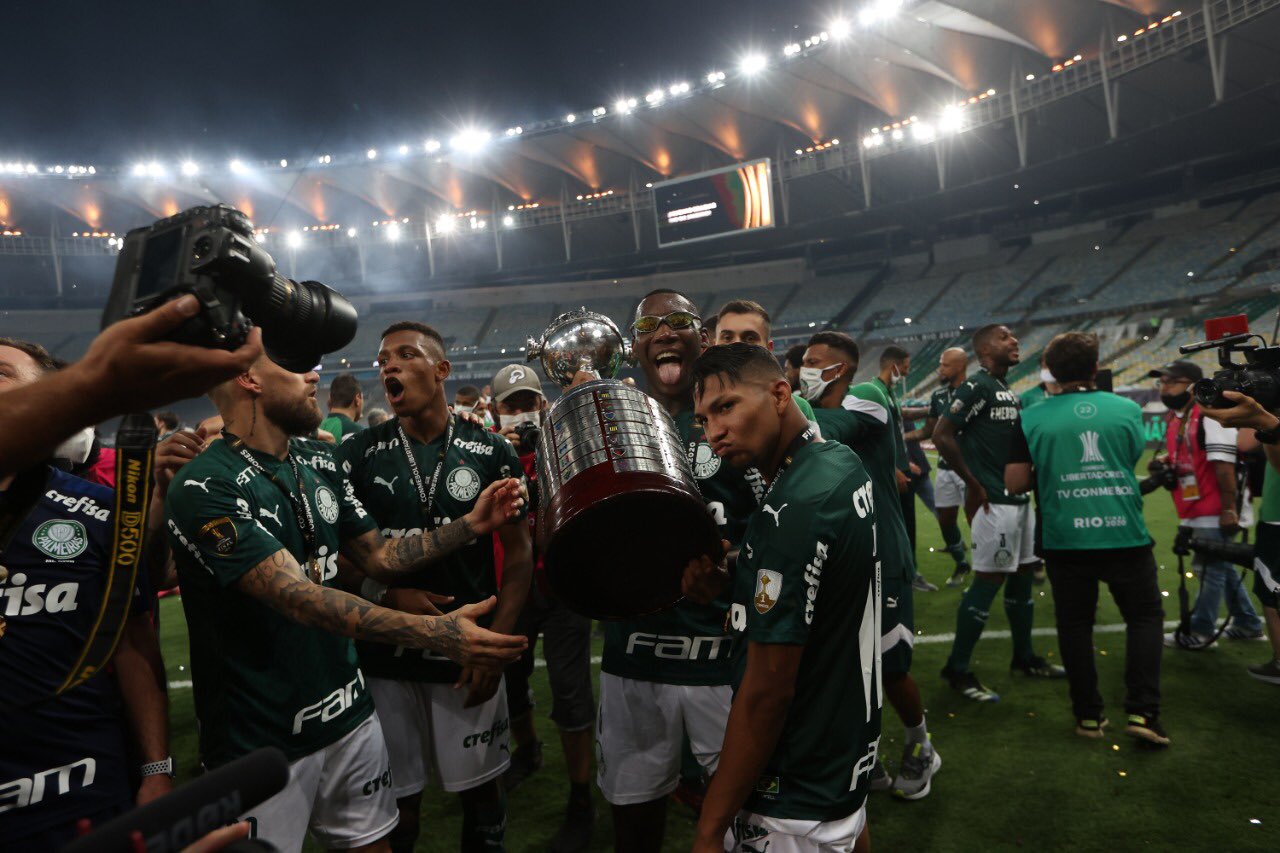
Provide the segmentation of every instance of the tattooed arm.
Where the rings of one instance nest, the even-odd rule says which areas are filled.
[[[481,493],[472,511],[462,518],[420,535],[387,540],[374,530],[343,543],[342,555],[368,576],[381,583],[392,583],[403,574],[417,570],[461,548],[479,536],[487,535],[516,516],[524,502],[519,481],[514,479],[504,479],[492,483]]]
[[[380,607],[345,592],[316,584],[305,578],[302,570],[289,552],[282,549],[244,574],[234,585],[239,591],[261,601],[296,622],[348,637],[414,648],[430,648],[467,667],[490,668],[501,667],[518,658],[526,643],[526,638],[497,634],[476,626],[475,619],[492,610],[495,599],[463,607],[443,616],[417,616]]]

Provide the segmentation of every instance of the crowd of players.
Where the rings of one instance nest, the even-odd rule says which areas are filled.
[[[413,319],[382,332],[378,374],[390,414],[365,407],[364,388],[348,373],[332,380],[326,419],[316,401],[317,373],[291,374],[259,352],[232,354],[210,396],[218,414],[189,431],[160,416],[149,551],[112,671],[57,699],[42,702],[87,635],[109,564],[112,491],[78,476],[104,452],[79,440],[37,469],[35,508],[0,531],[0,677],[6,684],[0,741],[0,836],[7,850],[55,850],[82,829],[168,793],[174,778],[155,592],[180,586],[188,630],[201,765],[213,769],[264,745],[279,747],[291,763],[290,784],[234,830],[298,851],[308,833],[326,849],[411,851],[421,835],[421,798],[431,782],[458,798],[464,851],[504,849],[507,793],[541,769],[529,681],[540,636],[571,793],[552,850],[586,850],[593,834],[592,776],[611,808],[616,850],[663,850],[666,806],[673,793],[700,811],[694,850],[869,850],[866,798],[875,789],[909,801],[927,797],[942,763],[912,670],[914,593],[936,589],[916,571],[915,498],[933,511],[956,569],[947,586],[963,587],[944,682],[977,703],[999,699],[969,664],[1000,589],[1012,634],[1012,674],[1068,681],[1079,735],[1099,737],[1107,723],[1093,668],[1091,636],[1099,580],[1108,584],[1128,625],[1125,730],[1149,745],[1168,746],[1158,695],[1163,612],[1135,468],[1144,449],[1139,406],[1096,388],[1097,340],[1077,332],[1057,336],[1047,348],[1041,386],[1019,399],[1005,381],[1019,354],[1017,338],[1002,324],[977,330],[970,352],[945,350],[928,407],[902,409],[897,392],[912,358],[901,346],[883,349],[875,378],[855,385],[861,350],[849,335],[825,330],[776,359],[767,311],[753,301],[733,301],[709,319],[682,293],[659,289],[639,301],[629,328],[644,387],[672,417],[728,553],[687,567],[682,602],[654,616],[604,624],[599,703],[592,688],[592,622],[561,605],[542,572],[535,545],[536,469],[524,427],[543,427],[548,403],[532,369],[509,364],[483,390],[468,386],[446,399],[450,365],[441,333]],[[1183,523],[1228,539],[1242,524],[1235,456],[1247,437],[1213,419],[1268,430],[1272,417],[1243,401],[1230,412],[1205,412],[1188,395],[1197,367],[1178,361],[1155,373],[1172,421],[1161,469]],[[1191,634],[1165,640],[1191,648],[1215,642],[1221,596],[1231,608],[1230,638],[1261,638],[1263,625],[1231,568],[1207,561]],[[38,344],[0,338],[0,386],[7,399],[52,381],[58,366]],[[1054,592],[1061,667],[1033,648],[1034,588],[1047,572]],[[891,774],[879,754],[884,698],[903,725],[904,750]],[[1267,467],[1258,540],[1280,519],[1280,482]],[[1277,640],[1276,576],[1262,560],[1256,589]],[[14,497],[30,472],[0,479],[0,497]],[[932,440],[940,457],[934,483],[919,443]],[[663,534],[637,520],[635,548]],[[1250,672],[1280,684],[1275,659]],[[962,509],[970,526],[970,550],[957,521]]]

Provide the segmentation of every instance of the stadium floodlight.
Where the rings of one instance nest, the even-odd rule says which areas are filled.
[[[132,177],[146,177],[147,173],[147,168],[146,164],[139,163],[134,165],[131,170]]]
[[[798,54],[801,50],[801,46],[797,43],[792,43],[785,46],[783,52],[785,56],[789,57]]]
[[[434,153],[440,150],[441,144],[438,140],[432,139],[428,139],[424,141],[423,146],[426,153]]]
[[[279,162],[280,168],[288,168],[288,160],[282,158]]]
[[[923,122],[917,122],[912,125],[913,136],[918,142],[927,143],[933,141],[936,137],[936,132],[931,124]]]
[[[901,141],[904,137],[904,132],[900,129],[896,129],[892,131],[892,138],[896,141]]]
[[[909,325],[913,322],[911,317],[908,317],[904,318],[904,320],[905,325]]]
[[[960,109],[954,105],[948,105],[943,111],[939,124],[939,127],[943,132],[952,133],[958,132],[963,129],[964,120]]]
[[[450,143],[451,148],[460,152],[476,152],[482,149],[489,141],[492,136],[489,132],[474,128],[466,128],[451,138]]]
[[[26,166],[25,170],[27,174],[35,174],[38,170],[34,164],[28,163]],[[93,167],[89,167],[91,175],[94,171]]]
[[[835,18],[830,23],[828,27],[828,31],[831,37],[839,41],[845,39],[851,34],[852,28],[848,20],[841,18]]]
[[[571,113],[565,116],[565,122],[569,124],[576,122],[577,118],[575,114]]]
[[[146,165],[146,173],[148,177],[155,179],[161,178],[166,175],[166,171],[163,165],[156,161],[152,161]]]
[[[662,103],[665,98],[665,94],[663,90],[659,88],[652,91],[645,95],[645,99],[646,103],[652,106],[656,106]]]
[[[626,98],[622,98],[615,102],[614,109],[615,113],[628,114],[631,110],[631,100]]]
[[[397,151],[400,156],[404,156],[408,154],[410,149],[408,145],[403,144],[398,147]]]
[[[514,227],[515,223],[515,218],[510,215],[505,215],[502,220],[503,226],[509,228]]]
[[[767,66],[767,59],[763,54],[757,53],[749,53],[740,60],[739,69],[744,75],[753,76],[764,70]]]
[[[597,118],[606,115],[607,111],[606,107],[602,106],[598,106],[592,110],[592,116]]]
[[[902,6],[902,0],[875,0],[860,11],[858,17],[859,23],[866,28],[894,17]]]
[[[349,227],[346,232],[346,233],[349,238],[355,238],[358,232],[355,227]]]
[[[727,77],[724,71],[712,71],[707,74],[706,79],[709,84],[716,84],[723,83]]]
[[[199,172],[199,165],[193,161],[188,160],[183,162],[181,165],[181,174],[188,177],[196,176]]]
[[[62,174],[66,169],[61,165],[55,165],[52,171],[57,174]]]
[[[401,237],[401,227],[399,223],[391,222],[384,230],[385,237],[390,242],[397,242]]]
[[[685,94],[689,92],[691,88],[689,82],[680,82],[670,86],[668,91],[671,96],[675,96]]]
[[[229,168],[232,173],[236,175],[244,175],[248,173],[249,169],[240,159],[232,159],[229,164]]]
[[[451,233],[456,229],[457,223],[456,217],[450,214],[443,214],[437,219],[436,226],[436,232],[439,234],[446,234]]]
[[[378,155],[377,149],[369,148],[366,153],[367,159],[372,160],[376,159]]]
[[[286,245],[291,249],[296,249],[302,246],[303,240],[301,233],[296,231],[290,231],[286,237]]]

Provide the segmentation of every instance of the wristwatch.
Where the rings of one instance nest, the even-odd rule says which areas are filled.
[[[145,777],[161,775],[166,775],[172,779],[176,777],[176,764],[171,756],[161,761],[152,762],[142,765],[140,772],[141,777]]]

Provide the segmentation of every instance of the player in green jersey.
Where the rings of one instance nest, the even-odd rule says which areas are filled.
[[[386,537],[397,538],[446,528],[451,519],[467,515],[487,485],[524,474],[510,441],[448,410],[444,384],[451,370],[441,334],[427,325],[408,321],[395,323],[383,332],[378,357],[382,384],[396,417],[341,444],[338,451],[355,492]],[[359,643],[358,649],[389,746],[400,824],[391,837],[393,851],[412,851],[418,835],[422,793],[430,775],[447,791],[459,794],[463,816],[461,850],[501,849],[506,822],[505,797],[500,778],[510,764],[508,707],[501,671],[461,668],[443,656],[379,644]],[[513,634],[528,593],[533,565],[532,542],[527,523],[511,523],[495,531],[504,549],[503,584],[498,589],[493,540],[486,536],[451,554],[430,575],[408,580],[405,585],[427,587],[452,598],[446,609],[498,597],[490,625],[495,632]],[[368,593],[376,599],[381,591],[371,586]]]
[[[964,505],[964,481],[941,457],[938,462],[935,483],[935,505],[937,519],[947,551],[956,563],[952,577],[946,582],[949,587],[963,586],[971,570],[962,534],[958,522],[959,508]],[[966,379],[968,355],[961,347],[951,347],[940,353],[937,375],[941,383],[931,394],[923,426],[907,434],[904,440],[911,441],[932,440],[938,422],[948,411],[955,391]]]
[[[737,659],[734,697],[721,758],[702,809],[693,849],[699,853],[722,850],[769,851],[869,850],[865,804],[880,735],[880,563],[875,490],[858,456],[840,443],[820,440],[792,402],[790,387],[775,360],[759,347],[737,343],[711,349],[695,364],[697,416],[718,456],[734,466],[755,466],[770,483],[763,503],[750,517],[733,574],[705,559],[691,565],[685,575],[685,593],[703,601],[732,586],[731,628],[748,646]]]
[[[334,378],[329,388],[328,403],[329,415],[320,423],[320,429],[329,432],[338,444],[348,440],[364,428],[358,423],[363,413],[364,404],[363,391],[359,381],[352,373],[341,373]]]
[[[498,635],[475,625],[493,606],[491,599],[444,616],[416,615],[375,605],[335,588],[339,552],[368,575],[389,583],[440,559],[518,515],[522,501],[517,479],[494,484],[469,514],[429,534],[388,541],[379,535],[326,444],[293,439],[314,430],[322,418],[315,399],[317,373],[293,374],[263,356],[247,372],[210,392],[226,427],[222,437],[183,467],[167,489],[167,527],[181,584],[191,646],[195,697],[203,763],[213,768],[265,745],[280,747],[292,763],[290,786],[251,812],[260,835],[284,850],[299,850],[307,829],[326,847],[380,846],[397,821],[384,739],[350,638],[439,651],[466,665],[494,670],[519,657],[525,639]],[[388,605],[423,610],[411,596]]]
[[[896,448],[897,434],[892,421],[891,400],[883,383],[867,383],[849,388],[861,358],[858,346],[849,335],[837,332],[821,332],[811,337],[804,358],[804,368],[830,380],[814,403],[818,406],[815,416],[825,439],[845,444],[858,455],[874,483],[880,539],[879,557],[883,566],[881,635],[885,694],[904,725],[904,751],[897,778],[892,780],[878,761],[872,773],[871,786],[874,790],[892,790],[896,797],[913,800],[925,798],[931,790],[931,780],[942,760],[930,740],[919,688],[910,673],[914,640],[913,587],[914,561],[901,509]]]
[[[750,300],[731,300],[722,307],[717,317],[716,336],[713,345],[722,345],[739,341],[760,346],[772,353],[774,349],[774,342],[771,337],[771,317],[765,308],[758,303]],[[793,400],[808,420],[813,422],[813,409],[809,402],[799,395],[794,395]]]
[[[706,605],[684,600],[668,610],[640,619],[606,623],[600,682],[601,697],[597,725],[598,783],[613,812],[616,850],[655,853],[663,848],[666,798],[678,785],[682,740],[686,735],[694,756],[708,772],[715,771],[731,700],[731,655],[733,644],[724,627],[728,597]],[[661,290],[647,295],[637,306],[632,328],[634,353],[646,381],[647,390],[673,418],[692,462],[693,474],[724,539],[736,544],[763,488],[758,472],[737,470],[715,455],[694,423],[692,366],[709,342],[693,301],[675,291]]]
[[[1034,551],[1034,522],[1027,496],[1006,493],[1004,471],[1014,430],[1018,428],[1019,400],[1004,381],[1009,369],[1019,361],[1018,341],[1006,326],[992,323],[976,331],[972,344],[982,369],[956,388],[950,408],[935,427],[934,442],[944,460],[966,483],[965,507],[972,537],[974,580],[962,596],[951,654],[942,674],[952,687],[974,701],[998,701],[999,695],[982,684],[970,669],[970,658],[983,629],[995,594],[1004,586],[1004,605],[1013,636],[1012,670],[1031,676],[1061,678],[1066,671],[1035,654],[1031,637],[1034,609],[1032,572],[1039,561]]]

